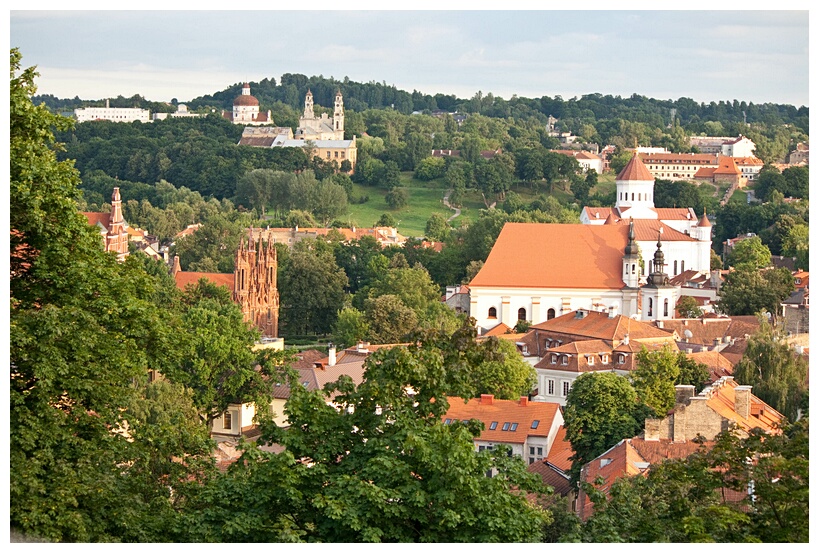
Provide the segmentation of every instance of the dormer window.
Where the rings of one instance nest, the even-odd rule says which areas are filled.
[[[589,355],[588,357],[587,355],[587,363],[589,366],[593,366],[595,363],[595,359],[593,355]]]
[[[620,364],[624,364],[625,362],[625,355],[623,354],[619,354],[617,359],[617,363]]]
[[[609,362],[609,355],[607,354],[602,354],[601,356],[601,360],[602,364],[608,364]]]
[[[558,355],[554,354],[551,357],[551,364],[555,364],[557,363]]]
[[[568,357],[567,355],[563,355],[561,364],[564,365],[568,365]]]

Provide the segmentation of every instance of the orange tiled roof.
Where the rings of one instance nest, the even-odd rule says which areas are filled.
[[[495,399],[490,395],[482,395],[482,398],[473,398],[464,403],[463,398],[453,397],[447,398],[450,406],[446,414],[441,419],[465,420],[476,419],[484,423],[485,427],[482,433],[475,439],[503,443],[524,443],[528,436],[548,437],[550,431],[559,408],[557,403],[536,402],[519,400],[503,400]],[[517,422],[517,427],[515,431],[501,429],[507,421],[510,425]],[[491,430],[490,426],[493,421],[498,423],[495,430]],[[539,421],[536,428],[532,428],[534,421]]]
[[[624,225],[542,224],[534,223],[506,223],[503,228],[483,267],[469,284],[472,289],[479,286],[549,288],[620,289],[624,287],[621,272],[622,257],[627,241],[628,228]]]
[[[622,341],[627,334],[631,340],[649,340],[653,339],[666,340],[673,336],[669,331],[620,315],[611,318],[607,313],[591,311],[586,312],[582,318],[577,318],[577,310],[529,327],[536,330],[557,332],[586,338],[612,341]]]
[[[566,437],[566,431],[563,425],[558,430],[553,444],[546,458],[548,462],[564,472],[568,472],[571,468],[572,462],[570,458],[574,453],[570,442]]]
[[[726,357],[719,352],[710,350],[706,351],[695,352],[687,354],[689,358],[708,367],[709,371],[709,382],[714,383],[724,376],[732,376],[734,364]]]
[[[720,380],[711,387],[710,394],[708,388],[700,393],[708,397],[707,404],[722,417],[733,422],[740,428],[746,431],[757,428],[769,433],[778,432],[778,425],[784,420],[784,416],[751,393],[751,399],[750,416],[746,418],[737,414],[735,389],[739,384],[729,377]]]
[[[726,156],[722,156],[719,161],[719,166],[714,170],[714,175],[737,175],[741,174],[741,172],[734,161],[734,158]]]
[[[616,181],[654,181],[654,177],[645,166],[639,155],[635,153],[635,154],[632,158],[616,177]]]
[[[87,218],[89,225],[94,226],[99,224],[107,230],[109,225],[110,219],[110,212],[106,212],[102,213],[98,212],[81,212]]]
[[[227,287],[232,293],[234,288],[234,273],[212,273],[198,272],[178,271],[174,276],[178,288],[184,290],[187,285],[195,285],[202,277],[217,285]]]
[[[680,338],[684,338],[686,330],[690,332],[689,342],[691,343],[710,346],[714,344],[715,339],[720,339],[724,337],[743,338],[747,335],[752,335],[759,329],[759,323],[756,316],[712,317],[704,316],[697,319],[670,319],[661,322],[663,329],[670,332],[676,332]]]
[[[499,323],[499,324],[495,326],[491,329],[483,334],[482,337],[495,336],[500,336],[508,333],[512,328],[503,323]]]
[[[583,208],[586,213],[589,220],[604,220],[608,224],[607,218],[612,215],[616,220],[615,222],[621,222],[628,223],[627,219],[617,208],[607,207],[589,207],[587,206]],[[652,208],[657,215],[660,221],[671,220],[691,220],[695,215],[691,208]]]

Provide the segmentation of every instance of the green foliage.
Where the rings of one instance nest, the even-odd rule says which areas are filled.
[[[367,339],[370,333],[369,326],[364,313],[353,307],[346,307],[341,310],[333,327],[333,341],[342,348],[354,346],[358,341]]]
[[[523,359],[513,342],[491,337],[479,345],[482,360],[474,370],[474,377],[476,384],[476,394],[492,394],[499,399],[517,399],[523,396],[528,396],[536,382],[536,373],[533,367]]]
[[[769,248],[762,243],[761,238],[756,236],[746,238],[735,244],[728,257],[727,261],[729,266],[738,267],[747,265],[755,269],[767,267],[771,264],[771,253]]]
[[[734,369],[734,379],[741,384],[753,386],[753,394],[793,421],[807,410],[808,386],[808,363],[803,357],[795,354],[777,331],[769,323],[762,321],[758,331],[749,339],[747,348],[743,357]]]
[[[475,424],[443,425],[441,419],[448,406],[447,396],[454,392],[449,375],[451,370],[440,350],[425,345],[379,351],[369,356],[364,382],[356,388],[345,378],[321,391],[309,392],[294,382],[286,413],[291,426],[286,430],[265,424],[261,441],[272,441],[287,448],[282,454],[265,453],[253,447],[225,474],[209,483],[198,495],[190,497],[189,525],[184,526],[190,538],[216,541],[406,542],[512,542],[537,540],[549,515],[526,500],[526,492],[543,492],[537,477],[528,473],[521,459],[507,457],[504,451],[476,452],[472,440],[479,429]],[[333,393],[338,409],[327,404],[325,394]],[[484,475],[492,466],[500,473],[492,479]]]
[[[441,241],[445,240],[449,233],[450,229],[447,218],[437,213],[433,213],[427,221],[425,232],[425,236],[430,240],[437,241]]]
[[[637,394],[627,379],[614,373],[598,373],[594,372],[581,374],[574,382],[567,397],[564,413],[564,425],[567,439],[571,442],[574,453],[571,472],[575,480],[582,466],[616,444],[622,439],[636,436],[642,428],[645,414],[637,410]]]
[[[644,348],[636,355],[637,367],[630,375],[631,382],[639,401],[646,405],[654,412],[655,416],[664,414],[674,407],[676,394],[674,387],[680,375],[680,370],[677,363],[678,355],[667,346],[661,350],[653,351]]]
[[[698,318],[702,316],[703,312],[696,300],[690,296],[683,296],[676,302],[676,310],[681,318]]]
[[[406,189],[396,186],[387,193],[385,197],[386,202],[389,207],[394,210],[398,210],[407,206],[409,201],[409,196]]]
[[[728,542],[806,542],[808,538],[808,419],[785,427],[782,433],[768,435],[755,431],[742,440],[729,432],[721,433],[712,449],[702,448],[685,459],[675,459],[652,465],[648,475],[620,478],[608,489],[609,499],[589,486],[588,490],[595,503],[595,512],[582,527],[582,542],[650,542]],[[728,490],[743,498],[736,500],[726,499]],[[749,489],[753,489],[753,496],[746,495]]]
[[[345,301],[344,289],[349,283],[344,271],[336,264],[331,248],[328,244],[310,239],[304,239],[295,244],[286,260],[280,260],[278,282],[280,293],[281,334],[300,335],[311,333],[325,334],[329,333]]]
[[[785,268],[758,270],[746,265],[728,273],[720,291],[719,309],[723,312],[730,315],[753,315],[763,311],[775,315],[780,309],[780,305],[794,290],[794,281],[790,272]]]
[[[430,157],[425,158],[420,161],[415,169],[415,178],[425,181],[429,181],[434,179],[443,177],[446,172],[446,163],[444,158]]]

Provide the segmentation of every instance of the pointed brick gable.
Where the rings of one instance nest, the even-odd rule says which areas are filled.
[[[634,156],[617,176],[616,181],[653,181],[654,178],[640,158],[640,156],[635,152]]]

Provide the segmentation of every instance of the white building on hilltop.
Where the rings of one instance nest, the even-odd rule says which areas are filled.
[[[150,121],[150,113],[148,109],[134,108],[111,108],[109,100],[107,98],[105,108],[99,107],[94,107],[78,108],[74,110],[74,114],[78,122],[97,121],[104,120],[116,122],[131,122],[138,121],[146,123]]]

